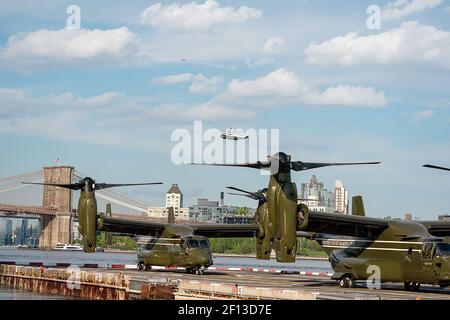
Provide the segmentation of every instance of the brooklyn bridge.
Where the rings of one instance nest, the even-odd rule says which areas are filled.
[[[52,186],[30,185],[21,182],[37,182],[66,184],[83,178],[87,176],[77,171],[71,166],[52,166],[28,173],[0,179],[0,219],[9,218],[23,218],[40,219],[39,249],[52,249],[59,243],[67,244],[71,242],[72,228],[74,223],[77,219],[76,205],[79,192]],[[113,216],[135,220],[156,220],[144,216],[151,205],[114,190],[106,189],[96,191],[99,211],[103,210],[108,202],[112,204]]]

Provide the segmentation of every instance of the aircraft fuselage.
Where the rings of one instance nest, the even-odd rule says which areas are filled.
[[[370,280],[382,282],[404,282],[406,287],[408,283],[421,284],[419,283],[436,284],[447,287],[450,283],[450,243],[446,242],[444,238],[430,236],[425,227],[416,222],[394,221],[378,238],[358,238],[321,234],[316,235],[315,239],[329,255],[332,268],[334,272],[333,278],[339,280],[347,275],[356,280]],[[417,237],[409,239],[405,237],[404,230],[416,232]]]

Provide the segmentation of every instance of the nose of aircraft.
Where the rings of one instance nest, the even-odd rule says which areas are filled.
[[[446,280],[449,280],[450,282],[450,257],[446,257],[446,259],[444,261],[443,270],[445,274]]]

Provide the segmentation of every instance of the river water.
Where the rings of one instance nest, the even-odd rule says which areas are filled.
[[[27,265],[31,262],[41,262],[47,265],[56,265],[56,263],[68,263],[76,265],[91,264],[97,264],[102,267],[113,264],[127,264],[131,265],[136,263],[136,253],[104,253],[102,252],[90,253],[67,251],[46,251],[30,249],[19,249],[12,247],[0,247],[0,261],[13,261],[17,264],[22,264]],[[297,259],[295,263],[278,263],[274,260],[268,261],[245,257],[214,257],[214,267],[237,267],[272,268],[290,271],[332,272],[330,264],[327,260],[319,260]],[[0,299],[18,299],[22,300],[35,299],[65,299],[64,297],[41,295],[37,295],[18,290],[13,290],[0,287]]]

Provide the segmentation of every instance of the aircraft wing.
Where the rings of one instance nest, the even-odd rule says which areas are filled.
[[[440,237],[449,237],[450,235],[450,221],[448,220],[445,220],[441,221],[420,221],[420,223],[424,225],[428,230],[428,232],[432,235]]]
[[[339,214],[334,214],[311,211],[308,216],[308,224],[299,231],[318,233],[334,234],[339,235],[355,237],[372,237],[381,234],[389,225],[388,220],[372,218],[360,216],[355,216]]]
[[[193,230],[193,234],[203,236],[210,238],[237,238],[256,237],[258,229],[258,224],[206,224],[204,225],[189,225]]]
[[[146,221],[135,221],[127,219],[113,218],[103,218],[103,226],[99,231],[111,232],[120,234],[143,235],[149,235],[160,234],[164,230],[167,225],[166,224],[150,222]]]
[[[117,234],[140,235],[152,235],[161,234],[167,227],[172,226],[172,224],[160,223],[145,221],[134,221],[130,219],[116,218],[102,218],[102,226],[99,231],[116,233]],[[192,234],[203,236],[210,238],[230,238],[255,237],[257,233],[258,227],[256,224],[200,224],[184,225],[192,229]]]

